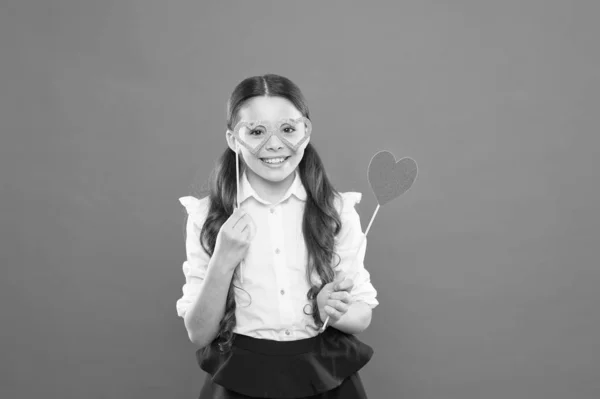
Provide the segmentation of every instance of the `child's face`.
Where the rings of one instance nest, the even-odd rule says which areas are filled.
[[[281,182],[294,171],[302,159],[306,145],[310,142],[310,137],[295,152],[285,145],[277,136],[273,135],[258,152],[255,156],[244,145],[238,145],[239,152],[250,171],[267,181],[274,182]],[[238,120],[264,120],[275,121],[287,118],[297,118],[303,116],[290,101],[282,97],[273,97],[261,96],[250,98],[238,112]],[[286,158],[284,162],[277,165],[268,164],[261,159],[268,158],[278,158],[280,157]],[[230,148],[235,151],[236,147],[236,140],[232,133],[227,131],[227,140]]]

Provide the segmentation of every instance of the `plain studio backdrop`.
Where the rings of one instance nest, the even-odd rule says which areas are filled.
[[[376,355],[361,373],[370,398],[445,399],[597,399],[600,395],[600,223],[599,100],[600,64],[597,1],[437,1],[371,2],[149,1],[5,0],[0,3],[0,94],[1,324],[0,398],[195,398],[205,377],[195,361],[195,350],[175,309],[183,283],[185,211],[177,198],[198,194],[218,156],[225,150],[225,102],[236,84],[246,77],[275,72],[297,83],[307,98],[314,127],[312,139],[337,190],[364,193],[358,208],[364,230],[377,204],[367,181],[367,165],[379,149],[416,159],[420,169],[416,184],[406,194],[381,208],[370,230],[365,263],[381,302],[361,339],[373,347]]]

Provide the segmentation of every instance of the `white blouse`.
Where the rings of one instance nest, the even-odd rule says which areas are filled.
[[[235,288],[236,310],[236,325],[233,332],[257,338],[284,341],[309,338],[317,335],[316,326],[310,312],[311,301],[306,298],[310,286],[306,280],[307,251],[302,232],[303,213],[307,194],[297,171],[294,181],[282,199],[276,204],[263,200],[251,186],[244,172],[241,178],[240,191],[240,206],[250,214],[256,226],[256,232],[247,252],[241,281],[236,271],[233,284],[243,289]],[[360,217],[353,206],[361,200],[362,194],[357,192],[341,192],[343,203],[336,202],[336,208],[340,214],[342,229],[335,239],[335,250],[341,259],[339,265],[333,268],[337,278],[355,278],[351,295],[353,300],[366,302],[373,309],[380,303],[376,300],[377,293],[370,281],[370,275],[363,265],[367,240],[361,228]],[[183,295],[176,303],[177,312],[180,317],[184,317],[187,309],[198,295],[204,279],[210,258],[201,246],[199,236],[209,208],[208,197],[200,199],[190,196],[178,199],[189,214],[186,226],[186,261],[182,262],[185,281],[182,289]],[[322,282],[317,273],[313,272],[311,279],[317,283]],[[359,251],[358,247],[364,236],[365,239]],[[355,253],[357,258],[353,263]]]

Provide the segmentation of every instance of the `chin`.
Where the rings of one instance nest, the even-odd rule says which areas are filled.
[[[266,181],[275,182],[280,182],[284,180],[294,173],[298,165],[288,166],[281,169],[269,169],[264,166],[260,160],[249,169],[251,169],[252,173]]]
[[[253,172],[257,175],[266,180],[274,182],[279,182],[284,180],[292,174],[293,174],[295,169],[289,169],[287,168],[283,170],[261,171],[260,173]]]

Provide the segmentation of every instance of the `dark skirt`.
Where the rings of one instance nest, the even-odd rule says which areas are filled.
[[[221,353],[214,342],[207,350],[201,349],[196,352],[199,367],[207,374],[199,399],[295,398],[316,399],[367,399],[366,394],[358,372],[372,357],[373,349],[354,336],[330,327],[316,337],[294,341],[277,341],[253,338],[245,335],[234,334],[233,346],[229,352]]]

